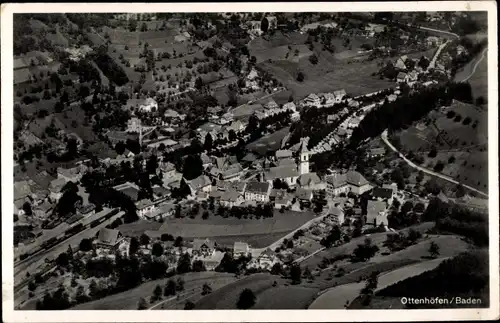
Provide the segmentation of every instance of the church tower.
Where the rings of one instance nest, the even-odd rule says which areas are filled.
[[[302,143],[299,152],[300,160],[299,165],[299,171],[300,175],[306,174],[309,173],[309,152],[307,148],[307,140],[302,140]]]

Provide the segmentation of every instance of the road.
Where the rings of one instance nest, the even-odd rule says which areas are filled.
[[[425,27],[420,26],[419,29],[441,33],[448,35],[450,35],[458,39],[461,37],[457,34],[452,32],[441,30]]]
[[[397,153],[398,153],[399,157],[403,159],[409,166],[425,173],[432,176],[438,177],[448,182],[456,184],[460,184],[464,187],[481,195],[488,198],[488,194],[485,193],[470,186],[460,183],[454,179],[450,177],[433,171],[417,165],[408,159],[390,143],[387,137],[387,129],[382,133],[381,137],[385,144],[392,150]]]
[[[111,223],[116,219],[126,214],[122,211],[95,227],[83,231],[75,235],[61,243],[47,250],[45,250],[35,255],[16,267],[14,279],[16,289],[22,288],[28,280],[25,280],[26,276],[26,273],[34,274],[45,262],[45,258],[54,259],[61,253],[67,250],[69,245],[73,250],[77,250],[82,239],[94,237],[100,229]],[[34,275],[30,276],[34,278]]]
[[[426,69],[434,68],[435,66],[436,61],[439,56],[441,52],[444,48],[445,47],[451,42],[449,40],[444,43],[440,45],[436,53],[429,64],[428,68]]]
[[[485,57],[485,55],[488,49],[486,48],[485,48],[482,53],[480,58],[474,65],[471,72],[468,75],[462,79],[457,79],[458,82],[465,82],[469,80],[473,75],[476,71],[477,68],[482,61]]]

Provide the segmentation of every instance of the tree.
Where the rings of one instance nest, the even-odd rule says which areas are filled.
[[[162,290],[160,286],[158,285],[157,284],[153,292],[153,300],[156,301],[161,299],[162,294]]]
[[[129,249],[129,255],[134,255],[139,249],[140,245],[138,239],[136,237],[132,237],[130,242]]]
[[[266,33],[268,31],[269,27],[269,22],[267,18],[265,17],[264,17],[261,22],[261,28],[262,32]]]
[[[204,264],[201,260],[195,260],[192,265],[192,271],[195,272],[199,272],[206,271],[206,268]]]
[[[138,303],[138,310],[143,310],[147,309],[147,303],[145,299],[141,297]]]
[[[149,244],[151,240],[149,236],[147,234],[143,233],[140,237],[140,244],[144,246],[144,245],[148,245]]]
[[[183,238],[179,236],[175,239],[174,244],[174,246],[177,247],[181,247],[183,244]]]
[[[318,59],[316,55],[313,55],[309,56],[309,61],[314,65],[316,65],[318,63]]]
[[[178,261],[177,268],[177,273],[180,274],[186,273],[191,271],[191,258],[189,254],[187,253],[185,253],[181,255]]]
[[[302,82],[303,81],[305,77],[303,73],[302,72],[298,72],[297,77],[298,78],[296,78],[298,82]]]
[[[255,305],[256,301],[256,297],[253,292],[252,290],[247,288],[242,291],[240,295],[239,299],[236,305],[238,309],[248,309]]]
[[[152,249],[152,254],[157,257],[159,257],[163,255],[164,249],[160,242],[159,244],[158,242],[156,243],[154,243]]]
[[[201,90],[203,87],[203,81],[201,77],[197,77],[199,78],[196,78],[195,83],[195,88],[199,90]]]
[[[25,202],[22,207],[22,208],[26,215],[32,215],[32,211],[31,204],[29,202]]]
[[[204,145],[204,149],[208,151],[210,151],[213,147],[213,139],[210,133],[207,133],[205,137]]]
[[[290,275],[292,282],[292,284],[296,285],[301,283],[302,273],[300,266],[297,264],[293,264],[290,270]]]
[[[185,303],[184,310],[191,310],[195,308],[195,304],[191,301],[188,301]]]
[[[176,290],[179,291],[183,291],[184,289],[185,282],[184,281],[180,276],[178,279],[177,277],[176,284]]]
[[[211,293],[212,292],[212,288],[206,283],[204,283],[202,287],[202,295],[206,295]]]
[[[164,296],[171,296],[176,294],[177,288],[175,280],[169,279],[164,289]]]
[[[432,241],[430,244],[429,248],[429,252],[431,256],[431,257],[436,258],[440,253],[440,248],[438,244],[436,242]]]

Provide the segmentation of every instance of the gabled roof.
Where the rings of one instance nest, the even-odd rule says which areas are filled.
[[[259,256],[260,257],[265,256],[272,257],[276,256],[276,254],[272,249],[268,248],[262,252]]]
[[[293,152],[289,150],[277,150],[275,154],[276,158],[284,158],[291,157],[293,156]]]
[[[329,215],[338,216],[343,216],[344,214],[343,210],[336,206],[331,206],[329,209],[328,213]]]
[[[317,184],[321,183],[321,180],[317,174],[313,172],[314,173],[308,173],[300,175],[297,181],[297,183],[301,186],[306,186],[310,185]]]
[[[236,253],[245,253],[249,251],[249,246],[247,243],[243,242],[234,242],[233,252]]]
[[[334,91],[334,95],[338,97],[339,96],[344,96],[346,95],[346,91],[344,89],[340,89],[342,90]]]
[[[103,228],[99,231],[98,239],[98,243],[105,244],[111,246],[115,246],[118,241],[119,236],[121,231],[113,229]]]
[[[296,165],[292,164],[294,165],[286,165],[275,167],[270,168],[265,174],[265,180],[283,179],[295,177],[299,176]]]
[[[31,189],[29,184],[28,181],[20,181],[14,183],[14,198],[15,200],[24,198],[25,197],[31,194]]]
[[[312,190],[302,189],[304,188],[298,188],[295,193],[295,196],[300,199],[303,200],[309,200],[312,198],[313,194]]]
[[[205,175],[200,175],[200,176],[188,182],[192,189],[197,190],[208,185],[211,185],[211,182],[209,178]]]
[[[291,158],[284,158],[279,160],[277,166],[281,166],[292,165],[296,166],[296,164],[295,159]]]
[[[397,76],[397,79],[402,79],[406,78],[407,74],[402,72],[399,72]]]
[[[389,188],[387,188],[375,187],[372,192],[372,196],[376,198],[388,199],[391,198],[393,194],[393,190]]]
[[[240,196],[240,192],[239,194],[238,192],[233,190],[228,190],[230,191],[225,191],[220,197],[222,201],[232,202],[236,202]]]
[[[346,174],[346,180],[349,184],[357,186],[362,186],[370,183],[358,172],[356,171],[348,171]]]
[[[211,249],[214,249],[216,245],[215,241],[213,241],[207,238],[208,239],[194,239],[193,242],[193,250],[199,250],[204,246],[205,246]]]
[[[386,202],[382,201],[377,201],[369,200],[367,204],[367,213],[370,214],[377,214],[386,210]]]
[[[251,181],[247,183],[246,192],[252,193],[263,194],[267,194],[267,193],[269,189],[270,185],[268,182],[263,182]]]
[[[59,193],[66,183],[66,179],[62,178],[58,178],[50,182],[49,189],[50,191],[55,193]]]

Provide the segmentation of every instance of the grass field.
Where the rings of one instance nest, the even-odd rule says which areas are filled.
[[[205,220],[199,218],[167,219],[159,229],[146,232],[152,237],[167,233],[177,236],[181,236],[185,239],[202,238],[210,237],[222,244],[231,244],[236,241],[240,241],[252,243],[252,247],[262,247],[271,243],[279,238],[294,230],[313,218],[314,214],[307,212],[294,212],[291,211],[284,213],[275,212],[274,218],[258,219],[247,219],[225,218],[218,216],[212,216]]]
[[[488,96],[488,68],[487,59],[488,51],[486,51],[483,58],[483,52],[482,52],[470,62],[459,71],[455,76],[455,81],[462,81],[467,80],[471,85],[474,99],[477,99],[478,97],[482,97],[487,100]],[[474,71],[474,67],[476,68]]]
[[[297,63],[286,61],[263,62],[258,65],[265,70],[267,70],[288,88],[292,91],[295,99],[300,99],[312,93],[325,92],[331,92],[342,89],[345,89],[348,94],[355,96],[372,92],[391,87],[395,84],[386,80],[382,80],[370,75],[374,72],[378,71],[379,67],[375,61],[369,62],[349,62],[345,60],[336,60],[330,53],[324,52],[316,53],[320,61],[315,65],[311,64],[307,58],[303,58]],[[305,77],[303,82],[298,82],[296,78],[299,71],[303,73]]]
[[[145,232],[146,231],[153,231],[158,230],[161,226],[162,224],[158,222],[155,222],[143,220],[139,220],[139,221],[131,223],[125,224],[120,225],[117,229],[125,236],[139,236]]]
[[[147,282],[133,289],[97,300],[90,302],[81,304],[70,309],[75,310],[136,310],[138,302],[141,297],[147,299],[152,296],[154,288],[158,285],[163,288],[169,279],[177,279],[177,277],[181,277],[185,282],[185,290],[188,291],[196,288],[200,288],[204,283],[208,283],[216,293],[218,291],[215,289],[235,281],[236,279],[233,274],[213,272],[201,272],[197,273],[190,273],[169,278]],[[152,306],[155,304],[151,304],[148,306]]]

